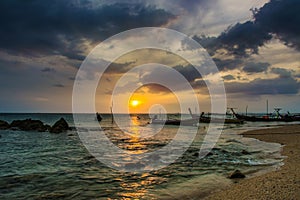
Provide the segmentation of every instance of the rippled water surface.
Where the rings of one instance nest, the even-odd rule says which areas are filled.
[[[221,187],[230,183],[226,176],[235,169],[239,169],[247,174],[253,173],[271,166],[280,164],[282,160],[280,156],[280,145],[262,142],[257,140],[243,137],[237,134],[242,131],[259,127],[263,127],[267,124],[257,123],[250,123],[242,125],[229,125],[225,126],[222,134],[212,151],[204,159],[199,159],[198,153],[207,129],[207,124],[200,124],[197,135],[192,144],[184,154],[172,164],[160,170],[140,173],[128,172],[121,172],[107,167],[89,154],[80,140],[76,131],[70,131],[60,134],[40,133],[42,132],[0,130],[0,199],[59,199],[133,199],[149,199],[191,197],[195,194],[204,196],[212,190]],[[137,153],[156,150],[169,143],[176,133],[177,127],[173,126],[165,127],[156,134],[151,133],[156,131],[157,127],[147,124],[149,118],[142,115],[140,120],[136,120],[136,116],[132,116],[132,124],[125,129],[131,134],[126,134],[115,125],[111,126],[110,116],[106,115],[101,123],[102,128],[109,139],[120,148]],[[62,116],[73,126],[72,115],[68,114],[1,114],[0,119],[10,122],[15,119],[24,119],[28,118],[39,119],[46,123],[51,125]],[[93,126],[95,122],[95,115],[85,115],[83,123],[87,126]],[[135,136],[143,129],[143,134],[148,134],[152,137],[139,138]],[[189,134],[191,127],[185,127],[185,134]],[[162,162],[164,158],[162,154],[159,158]],[[128,159],[128,164],[135,162]],[[142,163],[146,168],[148,163]]]

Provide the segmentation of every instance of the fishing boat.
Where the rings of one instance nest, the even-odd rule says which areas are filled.
[[[199,122],[199,118],[194,118],[179,120],[181,119],[158,119],[156,115],[151,119],[151,124],[160,124],[169,125],[173,125],[180,126],[178,125],[187,126],[197,126],[197,125]]]
[[[288,110],[287,115],[287,116],[291,118],[293,122],[294,121],[300,121],[300,113],[296,114],[291,114]]]
[[[243,124],[244,120],[239,119],[235,118],[223,118],[225,119],[219,118],[214,118],[202,116],[200,118],[200,122],[205,123],[217,123],[232,124]]]
[[[96,115],[97,121],[100,122],[101,122],[103,118],[102,117],[97,111]]]
[[[204,112],[202,112],[202,114],[200,116],[199,122],[206,123],[216,123],[233,124],[243,124],[244,120],[243,120],[236,118],[213,118],[210,116],[204,116]]]
[[[190,107],[189,109],[189,113],[191,117],[192,118],[180,120],[181,119],[158,119],[156,114],[151,120],[151,124],[158,124],[171,125],[175,125],[180,126],[178,125],[189,126],[199,126],[199,123],[216,123],[235,124],[241,124],[245,121],[240,119],[234,118],[212,118],[211,116],[207,116],[203,115],[206,113],[202,112],[202,113],[200,116],[192,113]]]
[[[300,121],[300,118],[289,116],[288,114],[284,115],[280,114],[280,108],[276,108],[274,109],[276,114],[274,115],[267,114],[262,116],[251,116],[239,114],[235,112],[233,108],[231,108],[232,111],[236,118],[242,120],[254,122],[277,122],[275,121],[281,122],[285,122]]]

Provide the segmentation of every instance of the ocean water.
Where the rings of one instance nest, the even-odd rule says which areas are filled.
[[[93,157],[84,146],[75,130],[59,134],[51,134],[47,132],[0,130],[0,199],[173,199],[203,197],[215,190],[226,186],[232,183],[226,176],[234,170],[239,169],[249,177],[267,170],[273,169],[282,165],[283,158],[280,154],[281,144],[267,143],[254,139],[242,137],[239,133],[247,130],[267,127],[271,124],[254,122],[241,125],[225,125],[222,133],[217,143],[209,154],[204,159],[199,159],[198,153],[207,129],[208,124],[200,124],[196,137],[191,145],[184,154],[173,163],[161,169],[142,173],[132,172],[122,172],[108,167]],[[147,138],[137,139],[125,133],[115,125],[111,125],[111,116],[103,115],[101,126],[108,138],[115,144],[121,148],[137,152],[154,151],[169,143],[178,130],[176,126],[165,126],[159,133]],[[0,119],[10,122],[16,119],[38,119],[51,125],[63,116],[70,125],[74,126],[72,114],[1,114]],[[132,123],[127,127],[129,132],[137,133],[141,130],[151,135],[156,129],[155,125],[148,124],[150,116],[140,115],[141,119],[137,120],[136,116],[132,116]],[[86,126],[93,128],[95,121],[95,115],[85,114],[82,118],[82,123]],[[183,129],[187,135],[192,130],[189,126]],[[274,122],[270,125],[282,124]]]

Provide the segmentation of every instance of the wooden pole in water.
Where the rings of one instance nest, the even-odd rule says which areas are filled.
[[[111,121],[112,119],[111,123],[113,124],[114,123],[113,110],[112,112],[113,106],[113,101],[110,108],[111,112]]]
[[[268,98],[266,102],[267,110],[267,117],[269,115],[268,108]]]
[[[247,104],[246,109],[246,115],[247,117],[248,106]]]

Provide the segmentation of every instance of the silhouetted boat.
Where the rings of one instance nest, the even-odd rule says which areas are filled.
[[[275,121],[281,122],[285,122],[300,121],[300,117],[291,116],[287,114],[285,115],[280,114],[279,111],[282,109],[276,108],[275,107],[276,116],[272,116],[268,114],[260,117],[256,116],[251,116],[239,114],[235,112],[233,108],[231,108],[232,111],[236,118],[247,121],[256,122],[277,122]]]
[[[235,118],[213,118],[210,116],[204,116],[204,112],[202,112],[202,114],[200,116],[199,122],[206,123],[216,123],[233,124],[243,124],[244,120],[239,119]]]
[[[169,125],[173,125],[180,126],[178,125],[187,126],[197,126],[199,122],[199,118],[193,118],[181,120],[179,119],[157,119],[157,117],[153,117],[155,118],[151,119],[151,124],[160,124]]]
[[[97,121],[100,122],[101,122],[103,118],[101,116],[97,111],[96,115]]]

